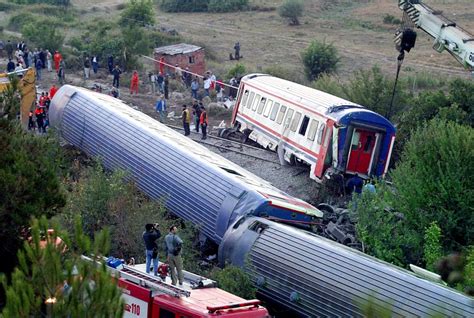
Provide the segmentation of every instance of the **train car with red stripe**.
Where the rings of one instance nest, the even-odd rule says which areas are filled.
[[[392,123],[382,116],[357,104],[315,89],[265,74],[251,74],[242,78],[239,89],[237,101],[233,111],[232,122],[233,126],[242,132],[245,137],[256,142],[265,148],[278,152],[282,162],[293,164],[300,162],[311,166],[310,177],[321,182],[326,174],[336,173],[358,175],[364,178],[383,177],[387,172],[394,142],[396,129]]]

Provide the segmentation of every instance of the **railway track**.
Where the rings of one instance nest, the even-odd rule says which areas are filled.
[[[236,141],[208,134],[206,140],[201,140],[201,134],[191,130],[190,138],[199,143],[205,145],[217,148],[221,153],[231,151],[241,155],[250,157],[259,160],[271,163],[280,165],[279,159],[275,159],[275,153],[270,152],[264,149]],[[172,125],[167,124],[168,127],[178,131],[183,131],[183,127]]]

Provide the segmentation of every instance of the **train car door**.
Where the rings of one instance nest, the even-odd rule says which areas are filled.
[[[372,157],[376,140],[376,133],[371,131],[356,128],[353,133],[352,138],[347,167],[347,172],[352,173],[368,174],[370,167]]]

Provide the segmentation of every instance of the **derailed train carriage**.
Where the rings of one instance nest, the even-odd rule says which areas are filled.
[[[474,299],[443,285],[419,278],[410,272],[314,234],[279,224],[261,218],[251,217],[238,220],[227,232],[219,248],[219,260],[222,264],[229,263],[243,267],[251,276],[261,297],[267,300],[274,301],[291,311],[294,315],[304,317],[364,317],[363,308],[372,304],[375,311],[375,317],[381,316],[384,310],[389,310],[392,317],[474,317]]]
[[[334,173],[358,175],[365,178],[381,177],[385,175],[388,169],[396,131],[394,125],[384,117],[357,104],[315,89],[265,74],[251,74],[242,78],[239,89],[237,101],[234,107],[232,121],[234,128],[223,132],[223,135],[239,130],[244,136],[271,150],[278,151],[281,157],[289,163],[294,164],[298,161],[311,166],[310,177],[317,181],[323,181],[324,177]]]
[[[57,92],[51,103],[50,116],[51,125],[59,128],[61,135],[66,141],[82,150],[88,155],[100,157],[107,169],[122,169],[130,172],[130,176],[141,190],[152,198],[162,200],[168,209],[178,216],[199,225],[205,235],[218,244],[228,227],[237,217],[248,214],[268,217],[285,222],[301,224],[313,224],[323,214],[310,204],[286,194],[265,181],[173,130],[159,123],[148,116],[131,108],[115,98],[84,89],[66,85]]]
[[[395,316],[427,316],[438,313],[444,316],[456,316],[472,317],[474,313],[474,300],[446,287],[426,281],[398,268],[314,235],[255,216],[271,216],[283,220],[309,222],[320,214],[315,208],[276,189],[266,182],[154,120],[111,97],[72,86],[63,86],[53,98],[50,109],[50,119],[52,126],[57,127],[62,137],[88,154],[101,157],[106,167],[110,169],[120,168],[128,171],[141,190],[156,199],[163,199],[168,209],[184,219],[200,225],[203,234],[219,245],[221,263],[227,262],[244,267],[252,276],[260,294],[292,311],[297,316],[307,317],[324,316],[362,316],[363,301],[371,297],[376,301],[389,305]],[[245,265],[246,260],[250,261],[249,266]]]

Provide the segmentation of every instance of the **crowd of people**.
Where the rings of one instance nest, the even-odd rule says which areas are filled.
[[[46,133],[49,126],[49,107],[52,99],[56,93],[58,89],[54,84],[48,92],[42,92],[35,106],[34,110],[30,110],[28,117],[28,130],[33,131],[38,131],[38,133]]]

